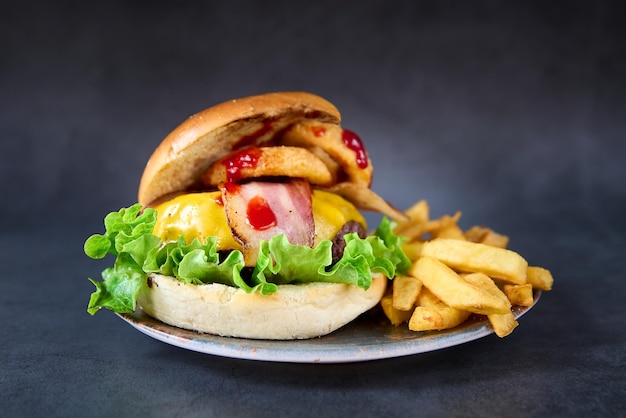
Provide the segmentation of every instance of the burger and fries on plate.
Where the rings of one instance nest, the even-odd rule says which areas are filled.
[[[92,235],[84,244],[85,253],[93,259],[113,255],[116,262],[102,273],[102,281],[91,280],[96,287],[87,310],[93,315],[103,307],[118,313],[132,313],[140,307],[147,315],[175,327],[222,336],[274,340],[305,339],[329,334],[379,304],[392,325],[405,326],[414,331],[434,331],[453,328],[475,315],[485,316],[498,336],[506,336],[518,325],[511,306],[532,306],[536,290],[551,290],[552,276],[548,270],[530,265],[518,254],[506,248],[509,238],[479,225],[463,232],[457,223],[461,213],[431,219],[427,202],[423,200],[402,212],[371,190],[373,166],[359,135],[340,126],[341,118],[335,106],[319,96],[299,91],[267,94],[228,101],[192,115],[167,136],[151,155],[140,181],[137,204],[111,213],[105,219],[105,233]],[[379,226],[370,234],[360,210],[375,211],[384,215]]]

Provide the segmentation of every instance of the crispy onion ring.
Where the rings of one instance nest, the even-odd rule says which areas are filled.
[[[305,148],[282,146],[275,147],[247,148],[229,155],[212,164],[202,177],[202,182],[207,186],[214,187],[227,182],[235,182],[246,179],[266,177],[287,177],[307,179],[312,185],[329,186],[335,182],[336,178],[320,158]]]
[[[318,147],[325,151],[329,156],[339,164],[345,173],[349,182],[363,185],[367,187],[371,186],[373,170],[370,159],[368,158],[366,167],[359,167],[355,151],[351,150],[344,142],[342,138],[343,129],[336,124],[322,123],[314,121],[301,121],[291,126],[283,135],[280,140],[282,144],[290,146],[313,147]]]

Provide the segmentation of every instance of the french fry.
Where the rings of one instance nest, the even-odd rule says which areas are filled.
[[[502,248],[507,248],[509,241],[509,237],[498,233],[489,228],[481,226],[473,226],[464,232],[465,238],[469,241],[474,242],[481,243]]]
[[[420,331],[439,330],[453,328],[464,322],[469,317],[470,312],[454,308],[446,304],[436,297],[432,292],[425,288],[419,293],[417,301],[418,305],[413,312],[408,325],[409,329],[413,331]]]
[[[425,232],[436,233],[439,231],[455,225],[457,224],[461,216],[461,212],[457,211],[453,216],[448,215],[444,215],[437,219],[431,220],[425,225]]]
[[[406,311],[398,310],[393,307],[393,298],[391,294],[387,294],[381,299],[380,303],[382,307],[384,314],[388,318],[392,325],[396,326],[409,321],[412,314],[412,310]]]
[[[440,261],[431,257],[421,257],[412,266],[409,271],[409,274],[419,279],[423,284],[427,288],[441,300],[448,305],[458,309],[464,310],[479,314],[505,313],[510,311],[510,304],[486,291],[463,280],[457,273]]]
[[[444,215],[436,219],[428,219],[428,206],[424,205],[420,206],[420,202],[409,209],[413,214],[408,216],[416,216],[416,222],[411,221],[406,222],[394,229],[395,233],[405,236],[410,241],[419,239],[426,234],[437,234],[435,233],[448,234],[452,238],[464,239],[463,232],[458,228],[457,223],[461,217],[461,212],[457,212],[452,216],[448,215]]]
[[[475,242],[482,242],[482,240],[487,234],[490,229],[486,227],[475,225],[464,232],[465,236],[468,241]]]
[[[551,290],[553,285],[553,277],[550,271],[544,268],[535,266],[529,266],[527,270],[527,282],[531,284],[532,287],[547,291]]]
[[[509,237],[505,235],[499,234],[491,230],[490,230],[487,235],[483,238],[482,243],[488,245],[501,248],[507,248],[509,241]]]
[[[432,238],[445,238],[463,240],[467,240],[462,230],[456,222],[449,222],[444,225],[438,229],[431,231]]]
[[[401,246],[404,252],[411,261],[416,261],[417,259],[420,255],[423,242],[419,241],[410,241],[412,242],[405,243]]]
[[[469,274],[462,275],[463,279],[469,283],[482,289],[488,292],[492,295],[498,298],[508,305],[509,309],[511,308],[511,303],[509,299],[505,293],[497,286],[493,280],[483,273],[471,273]]]
[[[418,239],[428,233],[433,233],[439,230],[441,230],[451,225],[455,225],[458,221],[461,215],[461,212],[456,212],[454,216],[445,215],[437,219],[429,220],[426,222],[414,224],[405,228],[400,234],[411,240]]]
[[[511,304],[521,306],[532,306],[534,302],[533,295],[532,285],[529,283],[522,285],[503,285],[504,291]]]
[[[501,339],[509,334],[519,325],[510,309],[509,312],[502,314],[488,314],[487,317],[495,332]],[[483,273],[471,273],[463,276],[464,280],[482,288],[497,297],[507,302],[511,307],[511,303],[505,293],[497,286],[493,280]]]
[[[393,291],[392,306],[396,309],[404,311],[411,311],[413,308],[419,294],[422,288],[422,283],[417,278],[410,276],[396,276],[393,281]]]
[[[420,239],[427,231],[428,233],[431,223],[430,221],[422,223],[416,223],[409,226],[404,229],[400,234],[405,237],[410,241]]]
[[[404,212],[408,216],[409,220],[405,222],[399,223],[394,230],[394,233],[398,235],[404,235],[402,232],[412,225],[421,224],[428,222],[429,218],[429,208],[428,204],[426,200],[420,200],[411,207]]]
[[[414,310],[408,322],[408,328],[412,331],[423,331],[440,330],[446,328],[444,325],[444,318],[436,309],[422,306],[417,306]]]
[[[486,315],[495,332],[498,337],[502,338],[510,334],[519,324],[515,318],[512,312],[510,312],[503,314],[494,314]]]
[[[410,217],[411,221],[398,225],[394,231],[396,234],[400,234],[408,238],[410,243],[428,233],[431,239],[436,238],[445,238],[466,240],[465,234],[457,224],[462,212],[457,212],[452,216],[448,215],[444,215],[437,219],[429,220],[428,215],[429,210],[426,202],[422,200],[405,212]]]
[[[513,251],[484,244],[445,238],[439,238],[424,243],[421,249],[421,256],[434,258],[457,270],[465,272],[482,272],[493,278],[499,279],[516,284],[522,284],[526,283],[528,264],[525,259]]]

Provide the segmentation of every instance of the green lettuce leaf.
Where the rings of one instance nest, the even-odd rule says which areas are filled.
[[[115,265],[111,268],[106,269],[102,272],[103,282],[97,282],[92,279],[88,279],[96,286],[96,291],[92,293],[87,310],[92,316],[101,308],[106,308],[115,312],[124,313],[129,313],[135,311],[137,296],[142,286],[145,282],[146,275],[140,267],[126,254],[120,254],[116,260]]]
[[[95,234],[88,238],[84,245],[84,253],[94,259],[103,259],[108,253],[117,257],[112,268],[105,269],[102,273],[103,282],[99,282],[89,279],[96,287],[96,291],[92,293],[87,310],[92,316],[101,308],[106,308],[116,312],[133,312],[136,307],[136,301],[139,291],[145,282],[146,274],[142,267],[149,253],[161,244],[161,240],[151,234],[156,222],[156,211],[150,208],[143,210],[141,204],[136,204],[128,208],[123,208],[106,216],[104,222],[106,230],[105,234]]]
[[[175,242],[164,243],[161,247],[153,250],[148,256],[143,266],[145,273],[156,273],[174,277],[186,284],[195,284],[220,283],[241,288],[249,292],[255,291],[242,278],[241,271],[245,265],[243,255],[240,251],[231,251],[224,261],[220,261],[215,237],[209,237],[203,245],[197,238],[187,245],[182,238]]]
[[[316,282],[344,283],[358,286],[364,289],[369,289],[372,281],[372,273],[381,273],[389,278],[393,278],[397,272],[405,273],[410,263],[400,248],[391,248],[380,236],[371,236],[364,239],[359,238],[357,234],[353,233],[344,237],[346,244],[342,258],[332,266],[332,242],[328,240],[321,241],[315,248],[290,244],[285,236],[281,234],[271,238],[269,242],[261,241],[257,263],[252,275],[253,280],[257,283],[263,285],[268,282],[278,284],[286,284]]]
[[[111,212],[105,217],[104,222],[106,231],[104,235],[95,234],[88,238],[84,245],[84,250],[87,255],[94,259],[99,259],[103,258],[108,254],[118,255],[123,249],[124,245],[147,234],[151,234],[156,223],[157,212],[149,207],[142,211],[142,207],[139,203],[127,208],[123,208],[116,212]]]
[[[387,217],[383,217],[379,225],[375,231],[374,236],[379,238],[384,243],[375,247],[375,256],[379,262],[384,264],[385,259],[389,264],[386,264],[388,270],[380,271],[388,277],[393,278],[396,274],[406,275],[411,266],[411,262],[402,249],[402,245],[407,241],[406,237],[396,235],[392,232],[396,224],[390,221]],[[395,266],[396,273],[392,275],[391,265]]]
[[[261,241],[257,263],[250,274],[242,275],[245,266],[243,255],[240,251],[232,251],[223,259],[218,251],[215,237],[210,237],[203,243],[196,239],[187,244],[182,238],[177,241],[165,243],[152,234],[156,220],[156,211],[142,208],[137,204],[111,213],[105,217],[105,234],[94,234],[85,241],[84,250],[89,257],[99,259],[109,254],[116,257],[113,267],[104,270],[102,274],[103,282],[88,279],[97,287],[91,296],[87,311],[93,315],[101,308],[123,313],[134,312],[137,297],[150,272],[174,277],[186,284],[198,284],[219,283],[240,288],[249,293],[255,292],[265,295],[276,293],[279,285],[318,282],[344,283],[368,289],[372,281],[372,273],[381,273],[391,279],[398,274],[405,274],[411,263],[401,248],[404,239],[393,234],[394,224],[384,217],[374,235],[362,239],[356,234],[345,235],[346,244],[342,259],[332,264],[332,242],[326,239],[313,248],[290,244],[284,234],[276,235],[268,241]]]

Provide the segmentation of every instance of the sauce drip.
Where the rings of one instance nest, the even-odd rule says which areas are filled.
[[[241,177],[241,170],[244,168],[254,168],[257,164],[262,152],[259,148],[254,147],[250,147],[234,153],[230,155],[221,162],[226,168],[226,172],[227,182],[234,183],[238,181]]]
[[[342,133],[342,139],[345,145],[350,149],[355,152],[356,158],[357,166],[362,169],[366,168],[368,165],[368,160],[367,153],[363,144],[361,140],[354,132],[344,129]]]
[[[241,186],[235,183],[230,182],[226,182],[228,183],[225,183],[221,186],[225,192],[232,194],[236,194],[240,192],[241,190]],[[223,202],[223,194],[222,196],[222,204]]]
[[[326,133],[326,128],[322,126],[313,126],[312,128],[312,132],[314,136],[319,137],[324,136]]]
[[[264,230],[276,226],[277,222],[276,216],[266,200],[262,196],[257,195],[248,202],[246,215],[247,215],[248,222],[255,230]]]
[[[263,126],[256,131],[239,139],[233,146],[233,150],[239,149],[245,147],[252,145],[255,145],[256,141],[262,136],[271,131],[272,127],[271,121],[263,121]]]

